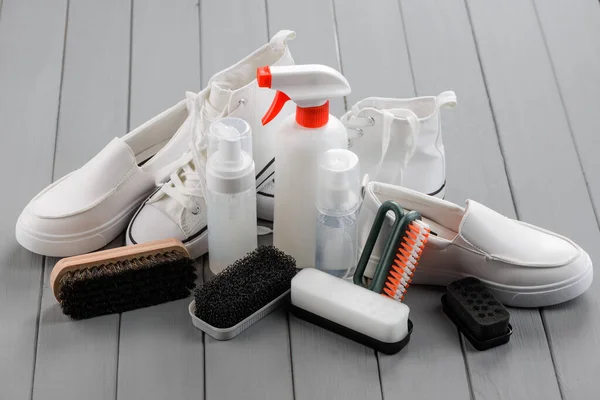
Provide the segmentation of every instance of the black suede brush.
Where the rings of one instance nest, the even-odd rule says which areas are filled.
[[[182,243],[174,239],[169,239],[118,248],[61,259],[54,267],[50,277],[52,290],[62,309],[63,313],[76,320],[114,313],[119,313],[188,297],[195,284],[196,275],[194,265]]]
[[[292,279],[297,273],[295,259],[272,246],[262,246],[241,258],[195,290],[195,300],[190,306],[190,311],[194,324],[200,329],[219,340],[228,340],[243,331],[273,310],[283,301],[290,289]]]

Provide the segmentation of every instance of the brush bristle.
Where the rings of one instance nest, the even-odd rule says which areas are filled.
[[[240,259],[197,289],[195,293],[196,316],[216,328],[229,328],[240,322],[291,288],[291,279],[296,275],[296,263],[294,258],[272,246],[262,246]]]
[[[118,313],[159,304],[187,297],[193,288],[196,277],[195,268],[191,259],[176,251],[165,252],[68,272],[61,278],[58,296],[63,313],[77,320],[108,314]]]
[[[391,267],[383,291],[384,295],[398,301],[402,301],[407,290],[410,285],[415,269],[418,264],[420,258],[424,247],[428,240],[430,232],[430,227],[425,223],[420,220],[414,220],[409,225],[398,248],[394,263]]]

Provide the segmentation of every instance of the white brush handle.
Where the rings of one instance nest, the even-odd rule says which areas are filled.
[[[291,288],[291,301],[293,305],[385,343],[396,343],[405,338],[408,333],[408,327],[409,307],[382,295],[315,269],[308,268],[301,271],[292,279]]]

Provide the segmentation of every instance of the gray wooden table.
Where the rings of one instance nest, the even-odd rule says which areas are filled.
[[[290,45],[297,63],[323,63],[341,69],[353,87],[351,96],[332,103],[332,112],[338,115],[366,96],[410,97],[455,89],[460,105],[443,116],[443,135],[447,153],[448,200],[460,203],[471,197],[505,214],[563,233],[584,247],[596,262],[600,259],[598,218],[600,207],[600,11],[598,0],[442,0],[301,0],[127,0],[0,0],[0,170],[3,174],[0,228],[0,399],[308,399],[597,399],[600,395],[600,280],[582,297],[565,305],[537,310],[510,310],[515,332],[509,345],[479,353],[463,340],[440,309],[440,289],[413,286],[407,299],[416,328],[409,346],[396,356],[385,356],[278,311],[233,341],[217,342],[195,330],[189,322],[185,301],[73,323],[62,315],[47,284],[55,259],[38,256],[21,248],[14,239],[14,222],[27,201],[47,184],[80,166],[115,136],[119,136],[183,98],[186,90],[199,91],[211,75],[257,48],[279,29],[294,29],[299,37]]]

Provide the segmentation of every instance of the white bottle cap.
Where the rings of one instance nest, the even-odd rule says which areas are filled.
[[[206,176],[208,189],[221,193],[240,193],[255,185],[254,164],[252,157],[252,144],[251,129],[248,123],[241,118],[227,117],[214,122],[210,125],[208,137],[208,155]]]
[[[333,149],[326,152],[320,157],[319,164],[318,182],[317,191],[317,207],[321,212],[332,215],[345,215],[353,212],[359,207],[360,199],[360,183],[359,160],[356,154],[348,150],[340,149]]]

